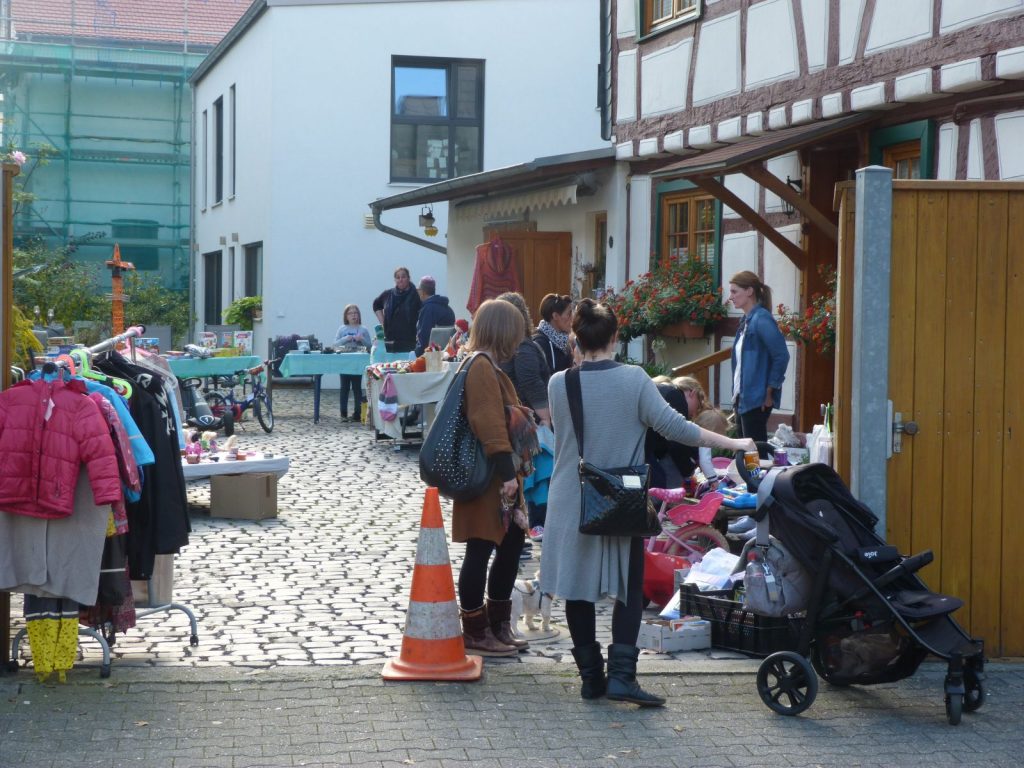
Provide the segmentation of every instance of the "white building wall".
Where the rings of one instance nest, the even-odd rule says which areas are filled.
[[[799,72],[794,21],[789,0],[768,0],[749,9],[747,22],[746,53],[746,88],[761,87],[770,82],[797,77]]]
[[[333,339],[345,303],[360,305],[365,325],[374,325],[370,303],[381,291],[392,286],[395,266],[407,266],[415,279],[427,272],[437,278],[439,294],[450,293],[445,256],[364,226],[369,202],[418,185],[389,183],[391,65],[392,55],[484,59],[484,169],[494,169],[544,156],[602,147],[596,102],[598,12],[589,0],[461,0],[407,3],[374,2],[271,7],[200,83],[197,115],[216,97],[211,83],[248,82],[247,73],[261,72],[260,94],[247,97],[267,109],[239,126],[239,141],[256,145],[265,165],[262,199],[250,202],[242,193],[226,207],[246,208],[238,227],[250,222],[264,241],[264,319],[256,341],[284,333],[316,333],[320,339]],[[385,212],[383,223],[420,236],[417,208]],[[225,227],[212,212],[196,229],[201,253]],[[448,223],[444,204],[432,207],[440,233],[436,241],[444,247]],[[444,19],[444,35],[423,34]],[[247,91],[239,85],[239,102],[244,103]],[[500,44],[495,44],[494,30],[501,30]],[[243,243],[257,239],[241,233]]]

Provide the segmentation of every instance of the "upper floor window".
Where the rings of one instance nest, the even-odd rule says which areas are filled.
[[[717,236],[716,231],[716,202],[714,198],[702,193],[665,194],[661,199],[661,254],[672,259],[695,258],[715,267],[717,254],[716,249]]]
[[[642,25],[643,34],[651,33],[673,24],[692,20],[698,18],[701,12],[701,0],[641,0],[643,27]]]
[[[430,182],[477,172],[482,169],[483,137],[483,62],[478,60],[392,57],[392,92],[390,176],[392,181]]]

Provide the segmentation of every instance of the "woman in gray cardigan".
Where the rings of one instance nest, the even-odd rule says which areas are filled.
[[[579,533],[580,490],[578,467],[580,456],[568,406],[564,371],[552,376],[549,386],[549,401],[556,438],[554,470],[550,485],[544,547],[541,562],[541,590],[564,598],[566,617],[574,647],[572,651],[582,678],[581,696],[585,699],[607,698],[647,706],[662,706],[665,700],[644,691],[635,678],[639,652],[636,643],[642,616],[643,538],[592,536]],[[600,467],[628,466],[643,463],[645,432],[650,427],[671,441],[735,451],[756,449],[752,440],[723,437],[692,424],[665,402],[642,367],[614,362],[618,321],[609,307],[586,298],[578,306],[571,326],[583,355],[580,373],[586,461]],[[606,677],[600,645],[596,641],[595,602],[610,596],[615,598]]]

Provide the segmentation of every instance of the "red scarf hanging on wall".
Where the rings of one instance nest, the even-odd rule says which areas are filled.
[[[520,292],[521,288],[515,263],[512,247],[496,236],[488,242],[477,246],[474,272],[471,284],[467,309],[473,314],[483,301],[496,297],[505,292]]]

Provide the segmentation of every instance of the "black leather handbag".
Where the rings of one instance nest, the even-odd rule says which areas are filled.
[[[579,530],[581,534],[611,536],[646,537],[661,534],[661,526],[657,513],[648,500],[649,468],[647,464],[616,468],[598,468],[583,459],[583,444],[584,425],[579,368],[573,368],[565,375],[568,403],[580,454],[579,473],[581,488],[581,502]]]
[[[461,365],[436,411],[435,417],[421,447],[419,455],[420,478],[429,486],[437,487],[440,494],[455,501],[464,501],[478,497],[488,488],[493,472],[493,462],[485,455],[482,445],[471,429],[465,413],[464,391],[468,370],[477,355],[473,355]]]

